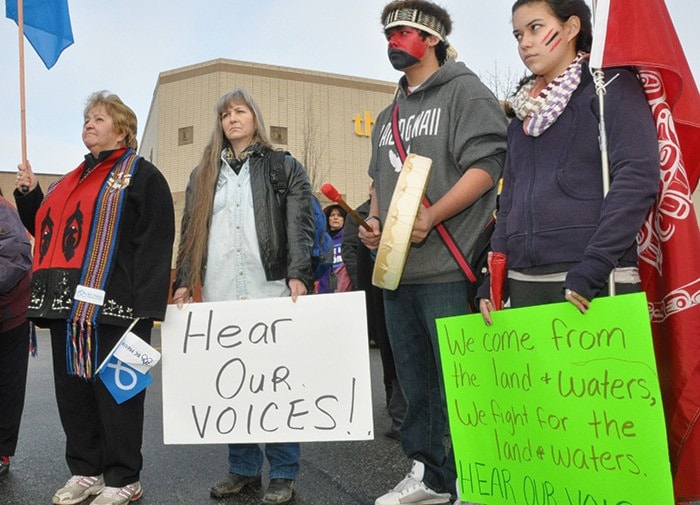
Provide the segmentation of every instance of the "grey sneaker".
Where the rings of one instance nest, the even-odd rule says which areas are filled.
[[[271,479],[269,485],[264,494],[263,499],[263,503],[268,504],[280,504],[285,503],[291,500],[295,493],[294,486],[294,480],[279,478]]]
[[[412,469],[401,482],[396,485],[393,490],[376,499],[375,505],[435,505],[448,504],[451,498],[449,493],[439,493],[427,487],[423,482],[424,473],[425,469],[424,464],[418,461],[413,461]]]
[[[216,498],[222,498],[241,493],[245,487],[261,487],[261,476],[245,476],[230,472],[229,472],[225,480],[219,482],[210,488],[210,496]]]
[[[90,496],[99,494],[103,489],[105,485],[104,480],[102,475],[94,476],[84,476],[74,475],[68,480],[64,486],[56,491],[52,498],[52,502],[57,505],[71,505],[79,503],[86,499]]]
[[[141,498],[143,491],[139,481],[133,483],[122,487],[105,487],[99,496],[93,501],[91,505],[124,505],[136,501]]]

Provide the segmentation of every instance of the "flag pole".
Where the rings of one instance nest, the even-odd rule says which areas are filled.
[[[17,0],[17,7],[19,42],[19,75],[20,97],[21,144],[21,156],[22,164],[26,166],[27,160],[26,122],[25,89],[24,53],[24,30],[23,7],[23,0]]]
[[[596,92],[598,98],[599,120],[599,143],[601,155],[601,162],[603,189],[603,197],[607,195],[610,189],[609,159],[608,152],[607,135],[605,125],[605,102],[606,86],[604,73],[602,69],[591,69],[591,73],[595,84]],[[610,296],[616,296],[614,267],[610,274],[608,282]],[[593,0],[592,4],[593,8],[593,19],[595,19],[595,14],[597,5],[597,1]]]

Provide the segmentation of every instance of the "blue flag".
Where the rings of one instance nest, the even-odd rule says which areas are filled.
[[[74,43],[67,0],[23,0],[23,11],[24,34],[48,69],[55,64],[63,50]],[[6,0],[6,17],[18,23],[17,0]]]
[[[153,383],[149,370],[159,362],[161,356],[159,352],[136,335],[127,330],[97,370],[97,374],[115,399],[120,404],[136,395]]]
[[[143,373],[131,365],[120,360],[116,356],[112,355],[103,365],[99,371],[98,376],[102,381],[110,392],[118,404],[120,404],[133,397],[148,387],[154,381],[149,372]]]

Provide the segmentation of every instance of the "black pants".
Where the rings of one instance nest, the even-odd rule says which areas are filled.
[[[29,351],[29,323],[25,321],[20,326],[0,333],[0,456],[14,456],[18,438],[25,397]]]
[[[67,374],[66,359],[66,321],[55,321],[50,326],[53,356],[54,382],[59,414],[66,437],[66,460],[72,475],[83,475],[92,476],[103,474],[107,486],[121,487],[139,480],[143,462],[141,452],[143,431],[145,391],[118,405],[100,379],[87,380]],[[124,333],[125,328],[105,325],[100,325],[98,332],[98,357],[95,368],[100,364]],[[145,341],[150,343],[151,322],[138,323],[132,331]]]
[[[545,304],[562,302],[566,301],[564,295],[564,282],[531,282],[508,279],[511,304],[512,308],[526,307],[531,306]],[[641,291],[641,284],[615,283],[616,294],[629,294]],[[598,295],[598,297],[608,296],[609,291],[607,282]]]

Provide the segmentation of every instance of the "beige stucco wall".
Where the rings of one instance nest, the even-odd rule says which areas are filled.
[[[214,109],[216,101],[225,93],[237,87],[247,88],[259,104],[269,135],[273,127],[286,128],[286,143],[276,143],[275,147],[287,150],[305,164],[316,193],[323,202],[320,186],[325,182],[333,183],[351,206],[357,206],[367,198],[369,183],[367,172],[370,155],[370,134],[372,124],[378,113],[391,102],[395,88],[395,83],[275,66],[219,59],[163,72],[159,75],[138,152],[154,163],[168,179],[175,203],[177,236],[184,207],[184,192],[191,171],[198,162],[214,127],[218,127]],[[186,128],[191,135],[185,143],[180,134]]]
[[[139,152],[152,160],[166,176],[174,193],[184,191],[191,170],[197,164],[215,124],[214,106],[218,98],[235,87],[246,87],[259,103],[269,134],[272,127],[286,128],[287,142],[274,145],[288,150],[305,164],[316,190],[325,182],[330,182],[342,193],[349,204],[355,206],[365,200],[370,182],[366,173],[370,152],[370,138],[366,118],[371,123],[378,113],[391,102],[395,87],[394,83],[281,67],[219,59],[161,73],[159,77]],[[191,143],[182,145],[178,134],[180,129],[192,127]]]
[[[17,171],[13,170],[14,171],[0,171],[0,188],[5,198],[14,204],[13,193],[15,186]],[[39,183],[44,190],[53,182],[58,179],[62,175],[52,174],[36,174]]]

